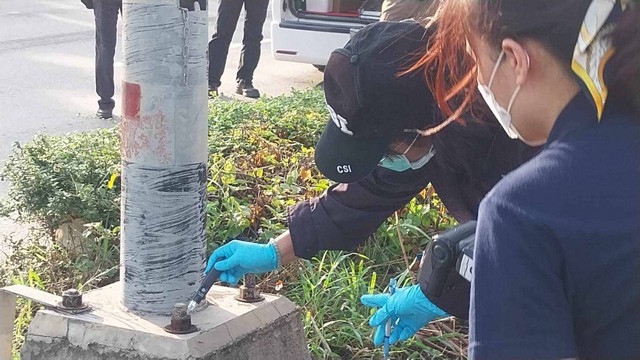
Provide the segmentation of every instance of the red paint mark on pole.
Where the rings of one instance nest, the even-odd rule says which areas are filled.
[[[124,117],[121,123],[121,136],[122,140],[121,153],[124,160],[131,161],[140,160],[144,159],[148,161],[152,160],[164,164],[172,164],[174,159],[171,151],[171,147],[168,143],[169,138],[168,133],[169,132],[167,120],[165,114],[158,110],[151,114],[145,114],[135,119]]]
[[[124,117],[130,120],[140,120],[140,108],[141,90],[139,84],[131,83],[123,81],[123,117]]]

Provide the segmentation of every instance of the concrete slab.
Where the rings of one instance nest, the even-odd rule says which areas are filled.
[[[22,350],[22,360],[37,359],[59,360],[72,358],[80,360],[115,359],[209,360],[226,359],[310,359],[298,308],[286,297],[264,294],[265,300],[258,303],[244,303],[236,301],[237,289],[218,286],[212,288],[207,298],[209,306],[192,315],[192,323],[200,329],[195,333],[184,335],[172,335],[162,329],[171,321],[168,317],[139,315],[127,311],[119,302],[121,284],[117,283],[85,294],[83,299],[95,309],[87,314],[67,315],[48,310],[39,311],[31,323],[25,344]]]
[[[14,294],[0,291],[0,359],[11,359],[12,345],[12,337],[16,311],[16,297]]]

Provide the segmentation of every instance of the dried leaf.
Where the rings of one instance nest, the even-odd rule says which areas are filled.
[[[305,181],[311,178],[311,171],[310,169],[302,168],[300,171],[299,175],[302,180]]]

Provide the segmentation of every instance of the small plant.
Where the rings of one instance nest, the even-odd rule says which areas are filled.
[[[13,345],[14,349],[18,349],[24,341],[28,326],[37,307],[31,300],[20,298],[17,304],[18,314],[17,312],[15,323],[15,335],[13,339]],[[14,278],[12,283],[26,285],[33,288],[44,289],[44,285],[38,274],[31,268],[29,268],[24,277]]]
[[[14,145],[14,150],[0,172],[0,179],[10,181],[11,185],[7,197],[0,207],[0,216],[16,216],[18,221],[35,222],[52,234],[61,224],[80,218],[88,222],[101,222],[106,228],[119,225],[119,185],[108,187],[111,174],[120,167],[119,137],[117,129],[105,130],[100,129],[84,133],[74,133],[63,136],[37,135],[30,143]]]
[[[209,138],[209,173],[207,215],[207,234],[213,248],[226,239],[240,237],[266,240],[284,231],[286,208],[298,201],[317,195],[329,186],[329,182],[318,173],[313,162],[313,147],[328,117],[321,91],[294,91],[292,95],[259,100],[250,104],[241,102],[214,100],[210,105]]]
[[[369,314],[369,309],[361,305],[359,301],[360,295],[372,292],[377,289],[376,278],[376,272],[372,270],[372,261],[360,254],[346,254],[339,252],[325,252],[313,261],[301,263],[298,268],[297,281],[292,284],[292,288],[287,292],[293,301],[301,307],[305,315],[303,320],[311,353],[318,357],[346,356],[353,357],[358,350],[368,349],[368,328],[367,321]]]

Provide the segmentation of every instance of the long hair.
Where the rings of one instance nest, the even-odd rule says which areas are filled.
[[[466,16],[468,9],[464,4],[463,0],[441,2],[430,26],[437,27],[428,44],[427,50],[407,72],[423,69],[427,84],[445,121],[453,117],[460,123],[464,123],[463,114],[473,103],[474,97],[477,66],[466,49]]]
[[[482,177],[480,173],[497,137],[502,136],[502,130],[483,100],[479,96],[475,96],[476,88],[476,64],[466,49],[466,33],[463,27],[465,9],[458,0],[442,2],[427,29],[429,34],[426,46],[416,55],[416,61],[399,74],[401,75],[417,72],[423,72],[427,86],[437,104],[432,115],[436,124],[428,130],[437,129],[432,135],[433,143],[437,155],[432,161],[438,162],[440,167],[458,175],[460,181],[474,183]]]

